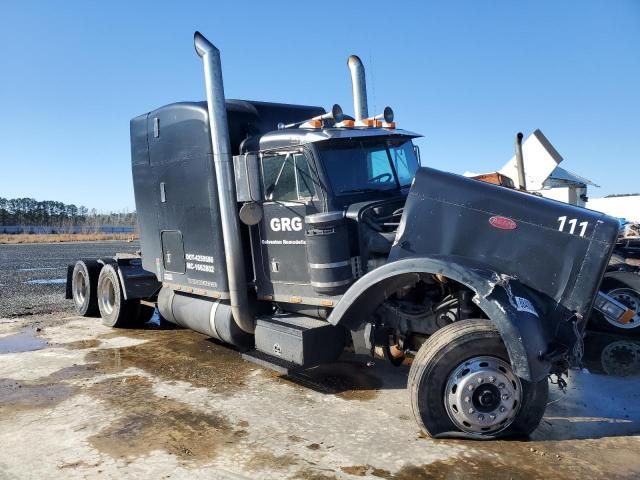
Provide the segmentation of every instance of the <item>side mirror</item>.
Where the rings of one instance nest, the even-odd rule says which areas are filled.
[[[260,177],[260,165],[259,156],[255,154],[244,154],[233,157],[234,163],[236,190],[237,201],[241,203],[248,202],[262,203],[264,199]]]
[[[260,163],[258,155],[252,154],[245,154],[233,157],[234,165],[237,201],[243,204],[239,212],[240,220],[247,225],[254,225],[260,222],[263,216],[263,210],[261,204],[264,200],[262,189],[260,170]]]

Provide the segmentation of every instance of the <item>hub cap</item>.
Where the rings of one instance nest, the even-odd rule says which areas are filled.
[[[113,284],[110,279],[107,278],[100,286],[99,297],[98,295],[101,311],[108,315],[109,315],[114,311],[115,307],[115,290]]]
[[[88,293],[88,283],[85,277],[81,271],[77,271],[74,276],[72,284],[73,288],[73,296],[77,305],[83,305],[85,301],[86,297]]]
[[[605,316],[608,322],[618,328],[625,329],[634,329],[640,327],[640,293],[630,288],[618,288],[611,291],[607,294],[628,308],[634,311],[634,315],[630,321],[626,324],[614,322]]]
[[[470,359],[457,366],[449,376],[446,386],[444,397],[444,401],[447,412],[452,421],[460,430],[471,433],[490,434],[504,429],[512,423],[520,407],[522,394],[522,389],[520,381],[513,373],[510,365],[497,357],[479,356]]]
[[[606,374],[614,376],[626,376],[637,375],[640,371],[640,344],[628,341],[622,340],[611,343],[604,348],[601,355],[601,361],[602,367]]]

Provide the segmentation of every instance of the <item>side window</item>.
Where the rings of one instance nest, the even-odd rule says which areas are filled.
[[[369,164],[368,171],[369,177],[366,181],[370,183],[374,182],[377,184],[391,184],[395,183],[395,178],[389,162],[389,158],[386,147],[384,148],[369,151]]]
[[[297,153],[293,155],[294,157],[296,170],[298,197],[299,200],[308,199],[313,197],[315,193],[315,189],[308,162],[306,157],[301,153]]]
[[[401,185],[404,186],[410,185],[413,178],[418,167],[417,159],[411,142],[406,142],[402,145],[389,148],[393,163]]]
[[[302,153],[285,153],[281,154],[269,155],[262,156],[263,181],[266,200],[271,201],[302,201],[313,197],[315,193],[315,189],[307,159]]]

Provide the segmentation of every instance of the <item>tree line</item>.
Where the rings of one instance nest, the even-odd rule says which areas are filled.
[[[0,226],[32,226],[55,227],[67,227],[72,226],[89,227],[106,225],[113,226],[135,226],[137,221],[136,212],[115,212],[105,213],[82,206],[49,200],[41,201],[31,198],[22,198],[8,199],[0,197]]]

